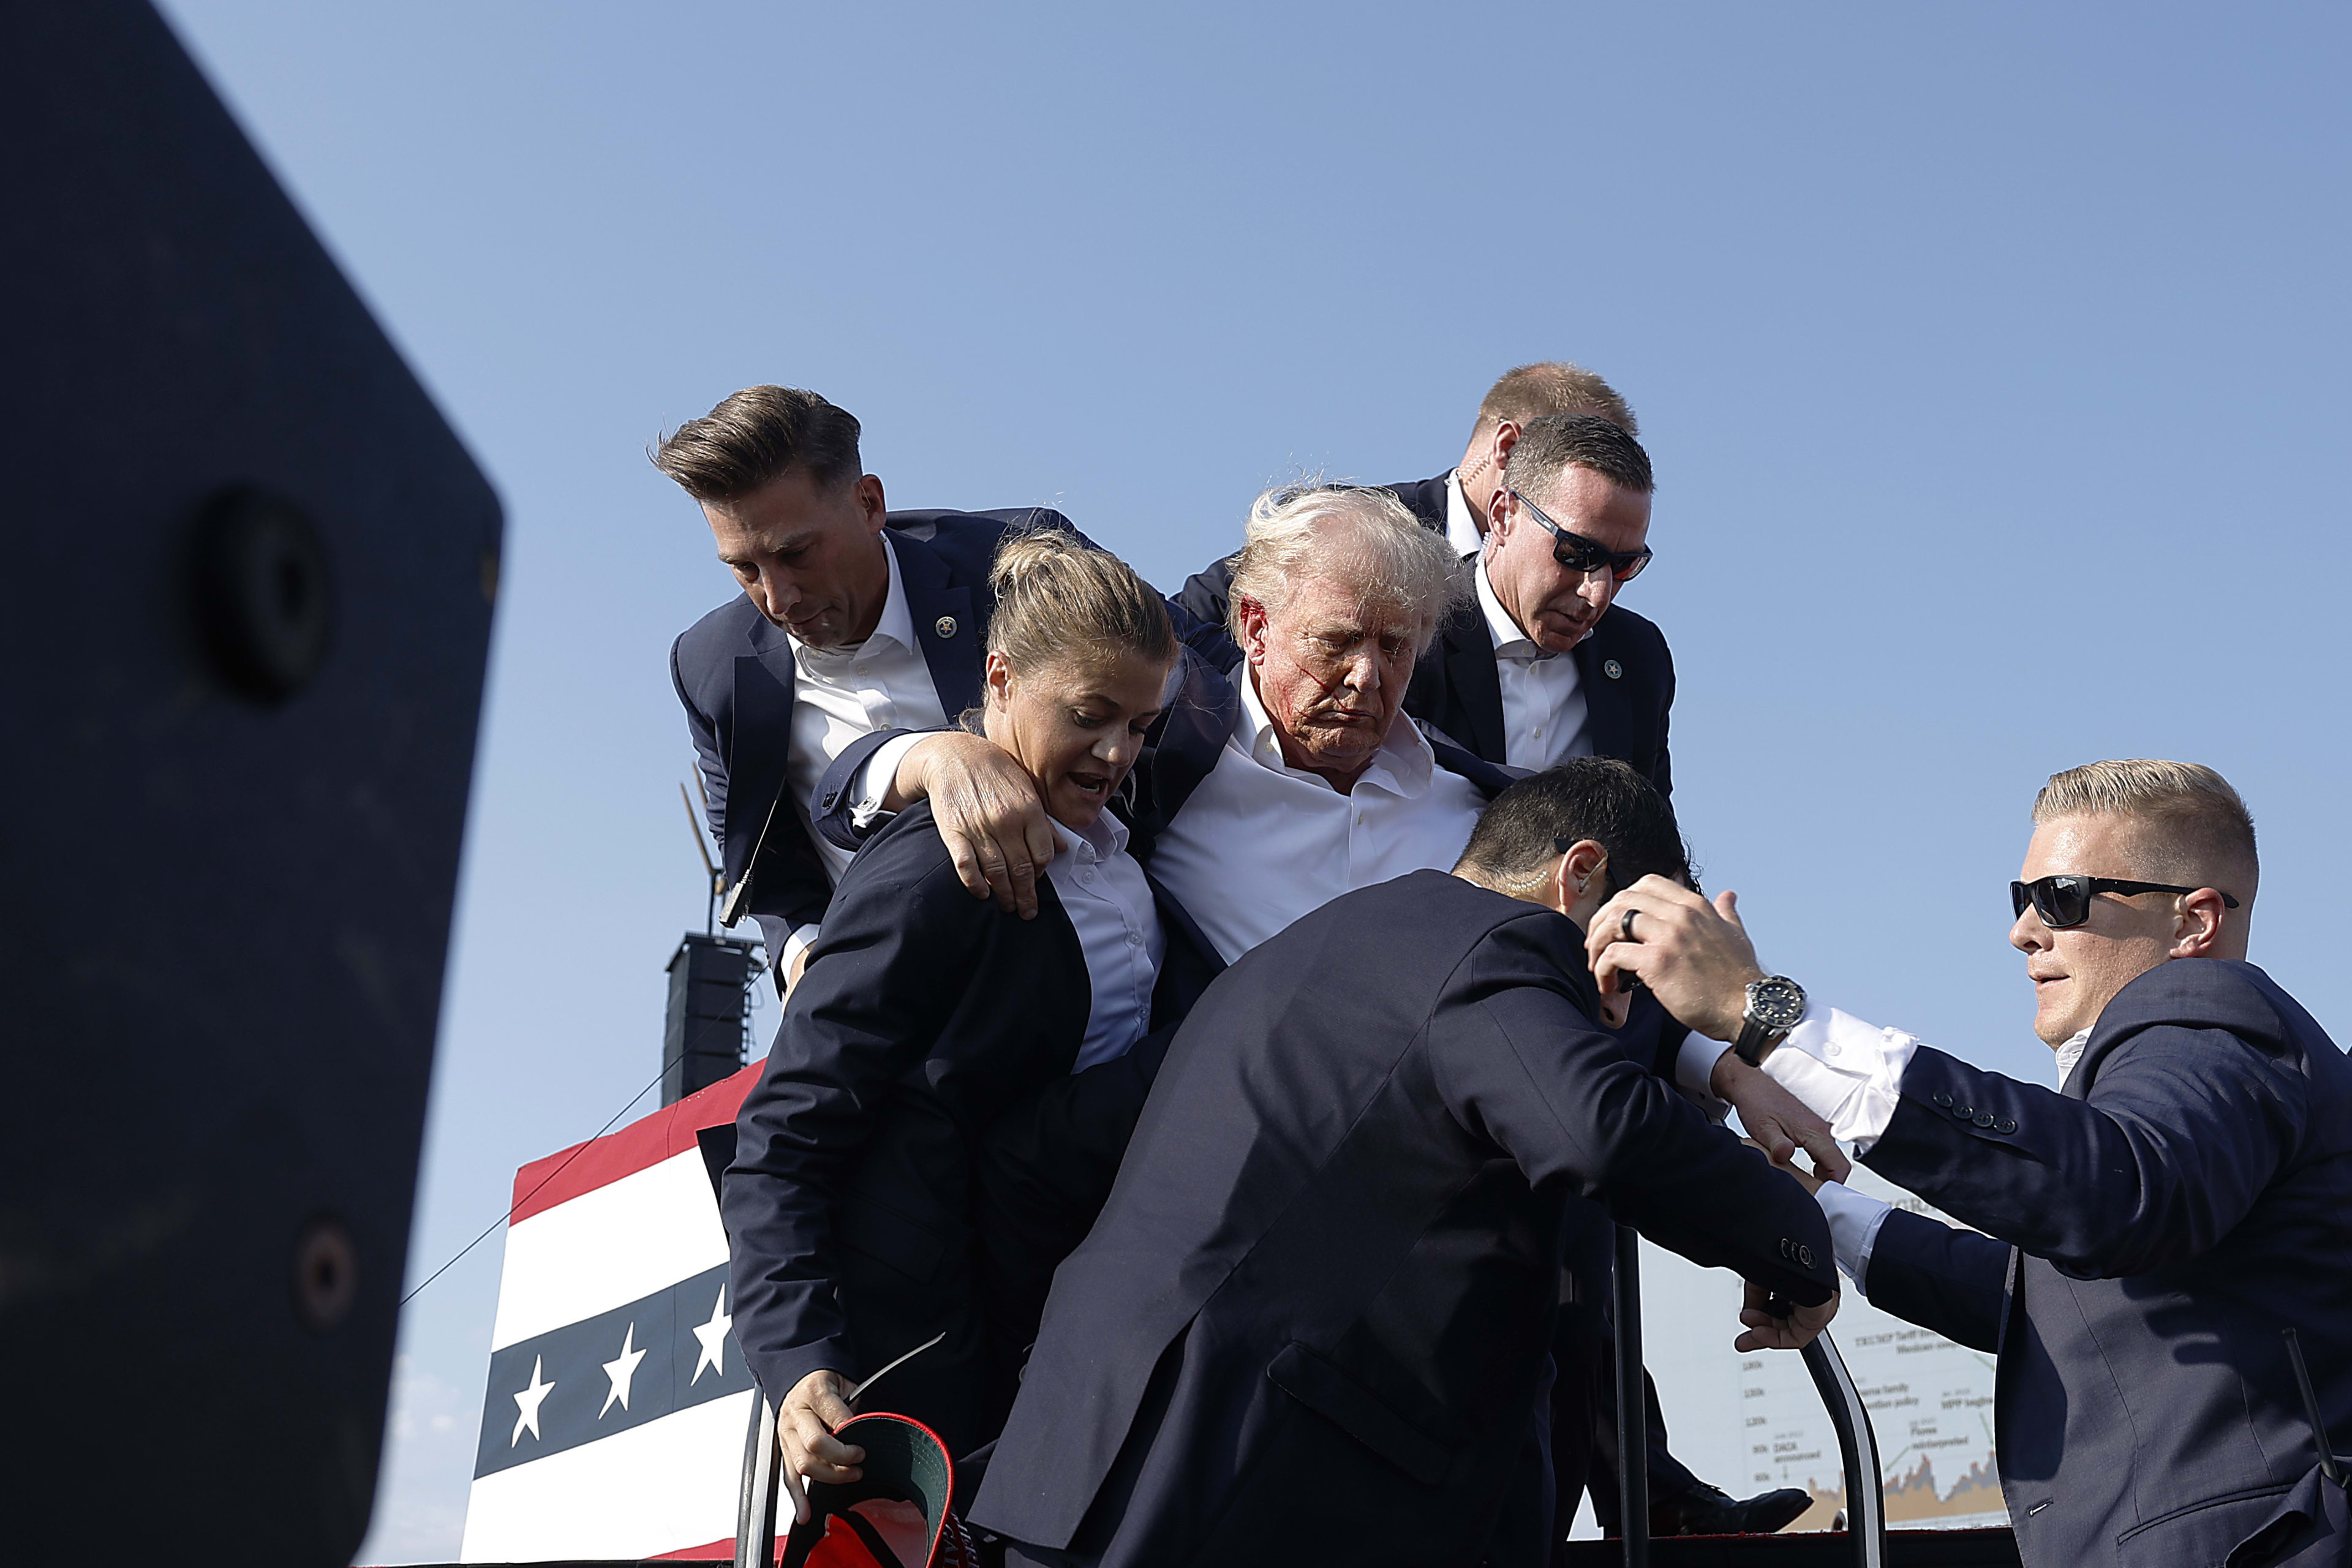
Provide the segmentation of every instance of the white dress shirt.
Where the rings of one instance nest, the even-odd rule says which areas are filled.
[[[894,547],[886,533],[882,542],[888,566],[888,587],[882,613],[871,636],[860,646],[816,648],[787,635],[796,668],[786,787],[805,827],[809,825],[808,799],[832,762],[859,737],[884,729],[927,729],[946,721],[929,669],[917,640]],[[853,857],[811,829],[810,836],[832,881],[836,884]],[[820,934],[817,924],[798,927],[773,962],[786,964]],[[866,775],[887,784],[892,771],[868,767]],[[870,816],[878,800],[860,803],[864,815]]]
[[[1446,475],[1445,487],[1447,501],[1445,531],[1449,546],[1458,558],[1478,553],[1483,547],[1484,534],[1475,510],[1471,507],[1458,475],[1458,469]]]
[[[1475,593],[1494,645],[1503,711],[1507,762],[1510,765],[1538,772],[1565,759],[1592,755],[1592,746],[1587,735],[1587,703],[1573,655],[1546,651],[1522,632],[1494,592],[1483,557],[1473,573]]]
[[[1810,1001],[1801,1023],[1764,1058],[1763,1070],[1830,1124],[1832,1134],[1860,1157],[1883,1135],[1898,1104],[1901,1078],[1920,1042],[1915,1037],[1891,1028],[1880,1028],[1845,1013]],[[1861,1289],[1875,1238],[1891,1206],[1837,1183],[1824,1181],[1816,1195],[1830,1223],[1839,1265]],[[1708,1074],[1727,1047],[1693,1035],[1677,1059],[1677,1078],[1687,1084],[1694,1070]],[[2057,1047],[2059,1081],[2063,1088],[2091,1033],[2085,1028]]]
[[[1234,727],[1213,769],[1156,842],[1153,871],[1230,963],[1313,910],[1345,892],[1423,868],[1450,869],[1458,858],[1481,810],[1481,796],[1465,778],[1438,766],[1429,743],[1411,720],[1400,716],[1351,794],[1341,794],[1318,774],[1289,767],[1283,760],[1277,733],[1255,689],[1255,672],[1245,668],[1237,673],[1241,700]]]
[[[1073,1070],[1080,1070],[1122,1055],[1148,1032],[1154,988],[1167,946],[1150,887],[1139,864],[1126,850],[1128,828],[1107,810],[1082,834],[1055,820],[1052,825],[1060,846],[1045,872],[1076,931],[1084,954],[1091,993],[1087,1026]]]

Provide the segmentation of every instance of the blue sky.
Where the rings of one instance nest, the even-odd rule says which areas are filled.
[[[2320,6],[1043,6],[412,4],[372,6],[168,0],[165,8],[496,483],[509,509],[509,549],[412,1263],[418,1279],[502,1212],[515,1166],[591,1133],[658,1068],[664,962],[703,903],[676,792],[690,754],[665,664],[669,639],[731,591],[691,506],[645,461],[656,434],[754,381],[816,387],[865,421],[867,461],[899,506],[1056,505],[1165,586],[1232,544],[1252,494],[1303,469],[1386,482],[1448,468],[1487,380],[1517,362],[1567,356],[1602,371],[1634,404],[1660,476],[1653,569],[1627,595],[1675,646],[1676,802],[1713,886],[1739,889],[1766,959],[1848,1008],[2021,1076],[2047,1075],[2005,909],[2032,792],[2052,771],[2102,755],[2182,756],[2219,766],[2249,798],[2267,855],[2253,952],[2324,1021],[2352,1030],[2336,889],[2347,873],[2343,449],[2347,413],[2346,14]],[[397,1424],[371,1557],[454,1555],[497,1284],[496,1237],[418,1297],[404,1320]]]

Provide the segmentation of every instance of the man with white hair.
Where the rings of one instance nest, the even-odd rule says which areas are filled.
[[[1982,1233],[1953,1229],[1823,1182],[1818,1189],[1842,1266],[1875,1305],[1998,1357],[1995,1446],[2010,1514],[2025,1565],[2343,1565],[2352,1559],[2352,1506],[2313,1428],[2352,1429],[2352,1063],[2293,997],[2245,958],[2259,869],[2252,821],[2237,793],[2210,767],[2144,760],[2094,763],[2054,776],[2037,799],[2010,934],[2036,991],[2035,1033],[2058,1054],[2057,1091],[1975,1068],[1899,1031],[1865,1025],[1759,969],[1727,892],[1713,903],[1659,877],[1643,878],[1598,911],[1587,933],[1597,978],[1635,974],[1695,1032],[1684,1065],[1734,1104],[1766,1083],[1793,1090],[1875,1170]],[[2291,1349],[2298,1335],[2316,1403],[2308,1414]]]
[[[1403,719],[1402,704],[1415,664],[1448,605],[1453,561],[1444,544],[1384,489],[1318,484],[1269,491],[1254,505],[1236,566],[1226,626],[1243,655],[1229,677],[1189,658],[1181,687],[1135,771],[1135,793],[1119,808],[1129,821],[1132,850],[1190,911],[1228,963],[1337,895],[1415,870],[1450,868],[1485,804],[1511,776]],[[850,847],[866,826],[850,820],[853,804],[866,795],[864,768],[891,771],[886,810],[927,797],[974,896],[997,892],[1026,917],[1035,910],[1034,869],[1051,858],[1053,842],[1029,780],[999,747],[952,731],[873,739],[843,753],[812,803],[822,833]]]

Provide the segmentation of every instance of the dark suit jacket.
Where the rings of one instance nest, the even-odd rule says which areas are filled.
[[[1884,1221],[1864,1281],[1872,1302],[1999,1358],[1995,1414],[2002,1482],[2023,1562],[2030,1565],[2213,1565],[2267,1525],[2289,1536],[2322,1502],[2315,1455],[2279,1331],[2297,1326],[2336,1446],[2352,1428],[2352,1065],[2309,1016],[2260,969],[2243,963],[2178,959],[2135,979],[2106,1007],[2063,1093],[2013,1081],[1923,1047],[1904,1072],[1899,1109],[1865,1163],[1986,1235],[1977,1236],[1897,1211]],[[2340,1533],[2315,1561],[2347,1562]]]
[[[761,1078],[739,1112],[737,1152],[722,1181],[722,1214],[729,1232],[735,1333],[761,1387],[775,1398],[820,1368],[860,1379],[941,1331],[949,1341],[890,1373],[887,1407],[927,1421],[959,1454],[987,1440],[1001,1409],[991,1392],[1003,1362],[988,1331],[982,1295],[1004,1258],[1034,1259],[1034,1247],[990,1255],[991,1227],[977,1223],[974,1162],[991,1127],[1008,1111],[1087,1092],[1088,1083],[1108,1080],[1117,1094],[1136,1066],[1115,1061],[1071,1077],[1092,994],[1077,935],[1049,881],[1040,888],[1038,918],[1024,922],[964,890],[925,805],[918,805],[877,833],[845,875],[786,1010]],[[1162,893],[1158,902],[1169,949],[1154,994],[1154,1028],[1171,1028],[1221,966],[1186,914]],[[1042,1284],[998,1280],[993,1288],[1042,1292]],[[1023,1223],[1015,1206],[999,1223]]]
[[[831,894],[830,879],[792,801],[785,799],[796,671],[787,633],[766,619],[748,595],[739,595],[690,626],[673,645],[672,679],[688,717],[708,796],[709,828],[721,854],[724,886],[730,891],[751,877],[741,906],[758,920],[772,957],[794,928],[821,920]],[[887,525],[918,637],[944,712],[950,718],[980,700],[983,628],[993,604],[986,578],[998,543],[1008,530],[1039,526],[1071,527],[1066,518],[1051,510],[1032,508],[973,513],[942,510],[892,512]]]
[[[1614,604],[1570,653],[1588,707],[1587,732],[1596,755],[1623,760],[1650,780],[1663,795],[1672,794],[1667,724],[1675,682],[1670,649],[1655,624]],[[1489,762],[1503,763],[1507,753],[1501,691],[1493,639],[1469,576],[1476,563],[1465,562],[1459,572],[1454,606],[1414,670],[1405,703],[1407,710]]]
[[[974,1521],[1022,1542],[1108,1564],[1297,1562],[1430,1565],[1479,1561],[1502,1496],[1515,1481],[1547,1369],[1565,1224],[1573,1206],[1596,1199],[1698,1262],[1730,1266],[1811,1303],[1834,1288],[1826,1222],[1803,1190],[1703,1118],[1589,1020],[1595,1003],[1577,928],[1550,911],[1426,870],[1339,898],[1242,958],[1211,986],[1177,1036],[1100,1220],[1058,1275],[1024,1385],[971,1513]]]

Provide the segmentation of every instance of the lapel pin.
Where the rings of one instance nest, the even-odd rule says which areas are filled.
[[[1620,679],[1622,674],[1622,665],[1617,660],[1613,658],[1605,660],[1602,668],[1606,676],[1612,679]]]
[[[937,636],[941,638],[951,638],[957,631],[957,622],[952,616],[942,616],[934,623],[934,629]]]

